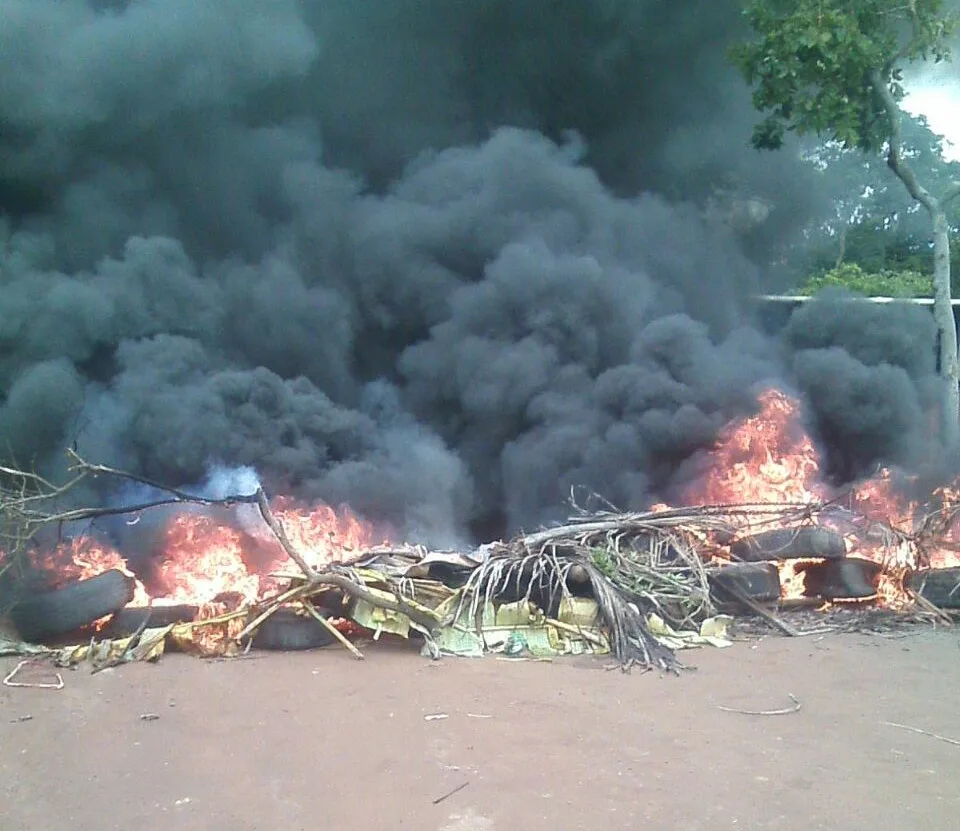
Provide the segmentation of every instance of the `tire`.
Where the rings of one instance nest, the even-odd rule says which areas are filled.
[[[252,639],[251,647],[255,649],[277,651],[299,651],[320,648],[332,644],[335,639],[328,630],[312,617],[299,614],[291,609],[279,609],[259,626]],[[325,610],[319,609],[320,614],[325,614]]]
[[[845,558],[806,565],[801,569],[805,572],[804,594],[809,597],[817,597],[827,600],[855,600],[873,597],[877,594],[879,578],[882,570],[880,564],[861,558]]]
[[[907,587],[915,591],[926,600],[939,608],[953,610],[960,609],[960,567],[930,569],[914,572],[908,576],[906,583]]]
[[[820,527],[805,526],[796,528],[770,530],[739,539],[731,544],[730,549],[733,557],[743,562],[756,562],[805,558],[836,559],[843,558],[846,553],[846,545],[842,534]]]
[[[717,604],[723,606],[742,606],[741,596],[760,603],[767,603],[779,601],[781,594],[781,587],[778,568],[773,563],[730,563],[707,573],[712,597]]]
[[[112,638],[126,637],[135,633],[140,627],[149,614],[149,618],[146,625],[151,628],[163,627],[172,624],[192,622],[198,613],[198,607],[193,605],[161,605],[149,607],[134,607],[124,608],[117,612],[104,629],[104,636]]]
[[[91,578],[73,582],[59,589],[33,595],[18,602],[11,611],[10,619],[20,636],[27,642],[39,642],[43,639],[71,633],[100,619],[117,612],[133,600],[135,589],[135,580],[119,570],[110,570]]]

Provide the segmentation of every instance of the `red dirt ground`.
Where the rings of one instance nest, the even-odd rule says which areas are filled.
[[[63,691],[0,688],[0,827],[5,831],[290,831],[324,829],[447,831],[706,829],[873,831],[880,829],[955,829],[960,811],[960,746],[883,724],[897,722],[960,739],[960,643],[956,633],[923,631],[906,637],[854,636],[761,640],[684,654],[699,669],[678,678],[604,671],[604,663],[576,659],[546,663],[451,659],[433,663],[406,649],[370,647],[363,663],[336,649],[221,663],[168,655],[156,666],[134,665],[102,673],[66,672]],[[756,710],[788,707],[790,692],[803,704],[800,713],[755,717],[718,710],[719,706]],[[0,663],[5,675],[17,662],[5,658]],[[433,801],[468,783],[437,805]]]

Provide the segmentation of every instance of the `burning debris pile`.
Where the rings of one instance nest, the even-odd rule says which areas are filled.
[[[800,425],[797,402],[772,388],[760,395],[758,414],[729,425],[708,457],[698,485],[685,496],[688,507],[654,506],[647,512],[581,511],[563,525],[465,551],[430,551],[413,545],[394,545],[358,516],[324,507],[308,509],[283,499],[269,501],[260,487],[253,494],[212,500],[164,487],[164,499],[121,509],[55,509],[68,489],[91,476],[141,479],[73,457],[74,479],[59,488],[23,471],[3,469],[2,520],[4,594],[0,594],[8,636],[0,651],[50,654],[67,666],[86,661],[99,668],[130,660],[153,660],[169,647],[200,655],[235,655],[248,648],[301,649],[337,642],[362,658],[350,634],[396,635],[421,641],[423,654],[611,653],[624,665],[677,669],[674,649],[695,643],[726,644],[727,613],[760,614],[789,635],[796,632],[772,611],[798,605],[867,604],[949,620],[947,609],[960,608],[960,553],[954,524],[960,505],[954,490],[940,487],[923,504],[905,499],[891,470],[836,493],[822,482],[815,446]],[[37,545],[45,531],[111,513],[142,514],[150,508],[174,511],[158,538],[162,554],[147,568],[132,567],[120,553],[88,537],[74,537],[52,549]],[[81,631],[87,644],[62,646]]]

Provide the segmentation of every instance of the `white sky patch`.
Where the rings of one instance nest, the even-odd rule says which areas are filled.
[[[956,161],[960,160],[960,75],[957,64],[943,64],[930,69],[922,75],[909,83],[908,94],[903,102],[904,109],[915,115],[920,114],[926,116],[931,128],[946,138],[944,155],[949,160]]]

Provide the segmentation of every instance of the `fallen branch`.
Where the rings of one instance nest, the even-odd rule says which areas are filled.
[[[769,622],[785,635],[792,637],[796,637],[800,635],[798,631],[758,603],[747,596],[737,588],[729,587],[728,591],[739,602]]]
[[[435,798],[431,803],[435,805],[439,804],[467,787],[471,782],[466,781],[439,797]]]
[[[333,572],[325,572],[318,575],[317,579],[312,582],[312,586],[334,586],[355,600],[362,600],[374,606],[405,615],[412,621],[433,634],[439,628],[439,621],[434,617],[420,611],[403,601],[394,593],[397,599],[392,601],[370,592],[346,576]]]
[[[310,582],[314,582],[319,575],[306,561],[294,547],[287,536],[283,527],[272,512],[265,494],[262,488],[258,488],[255,496],[256,502],[262,517],[287,554],[297,565]]]
[[[960,746],[960,740],[947,737],[918,728],[913,726],[897,723],[883,721],[881,724],[909,731],[918,734],[930,737],[943,742],[956,746]]]
[[[906,591],[916,605],[936,618],[942,623],[947,626],[953,626],[954,621],[951,616],[938,606],[931,602],[920,593],[908,587]]]
[[[363,660],[365,657],[361,651],[321,614],[309,600],[304,600],[303,603],[308,612],[323,626],[327,629],[334,638],[338,641],[359,660]]]
[[[801,704],[797,698],[792,694],[787,694],[793,703],[793,706],[786,708],[770,710],[745,710],[720,706],[717,707],[721,711],[753,716],[775,716],[791,714],[801,711]]]
[[[563,622],[556,619],[547,617],[545,622],[559,630],[563,631],[581,638],[597,646],[604,648],[609,648],[607,642],[601,637],[581,627]]]
[[[241,632],[236,635],[234,639],[239,643],[253,632],[268,618],[281,608],[285,603],[302,595],[307,591],[307,586],[300,585],[288,590],[275,598],[272,601],[265,611],[255,617],[254,620],[248,623]]]
[[[345,575],[334,570],[335,566],[323,572],[318,572],[310,566],[289,540],[282,526],[273,513],[262,489],[258,489],[256,496],[256,503],[264,520],[285,551],[298,566],[306,577],[309,588],[324,586],[334,586],[354,599],[362,600],[374,606],[404,614],[413,621],[431,632],[435,632],[439,624],[437,620],[404,602],[395,594],[396,600],[392,601],[373,594]]]

